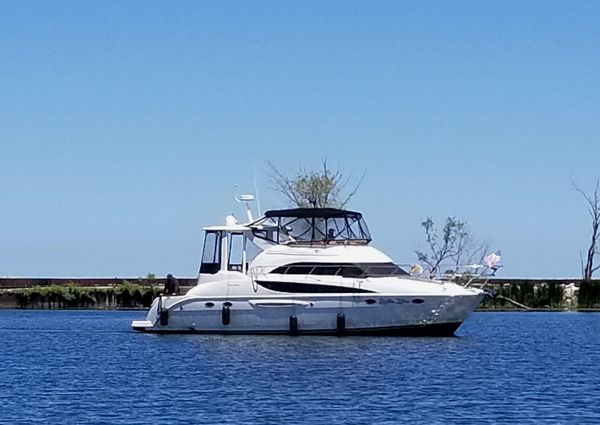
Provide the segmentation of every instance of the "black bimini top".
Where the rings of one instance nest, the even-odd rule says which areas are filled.
[[[265,213],[265,217],[270,218],[277,217],[315,218],[329,218],[353,216],[361,218],[362,214],[358,212],[333,208],[296,208],[294,209],[270,210]]]
[[[290,244],[335,243],[369,243],[371,239],[370,233],[361,213],[353,211],[331,208],[294,208],[296,209],[272,210],[267,211],[264,217],[251,224],[255,236],[272,242]]]

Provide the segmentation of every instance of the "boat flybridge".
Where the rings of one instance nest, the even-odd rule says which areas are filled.
[[[133,330],[158,333],[185,332],[235,334],[358,334],[451,336],[483,298],[484,292],[478,289],[466,288],[453,283],[413,277],[384,254],[370,245],[371,235],[360,212],[328,208],[302,208],[267,211],[261,219],[253,220],[248,206],[248,223],[241,224],[232,216],[228,216],[225,225],[206,227],[203,251],[197,285],[182,296],[162,295],[154,300],[144,320],[132,322]]]

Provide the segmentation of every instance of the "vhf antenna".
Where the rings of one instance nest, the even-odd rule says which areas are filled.
[[[249,224],[250,223],[254,221],[254,219],[252,213],[251,208],[249,203],[255,200],[255,199],[254,195],[250,194],[239,194],[238,196],[237,191],[238,185],[234,185],[234,199],[239,203],[244,203],[246,207],[246,211]]]
[[[259,217],[262,215],[261,210],[260,201],[260,197],[259,195],[255,169],[254,165],[253,164],[252,169],[254,188],[254,192],[256,197],[257,207],[257,212]]]

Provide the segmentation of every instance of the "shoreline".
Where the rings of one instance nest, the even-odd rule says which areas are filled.
[[[90,306],[74,307],[60,307],[56,306],[50,307],[33,306],[25,307],[20,307],[17,305],[7,305],[3,302],[0,306],[0,311],[18,310],[19,311],[147,311],[149,307],[143,306],[127,307],[119,306],[107,307],[103,306],[99,307]],[[485,308],[477,308],[472,312],[481,313],[600,313],[600,308],[589,308],[567,309],[550,308],[544,309],[540,308],[534,309],[504,308],[505,309]]]
[[[87,309],[94,310],[146,310],[156,297],[162,293],[166,279],[149,275],[144,278],[50,278],[0,277],[0,309],[77,310]],[[560,312],[566,311],[593,312],[600,312],[600,280],[585,282],[580,279],[512,279],[493,278],[476,280],[471,283],[473,287],[483,288],[490,293],[475,311],[482,312]],[[182,277],[178,279],[182,295],[197,284],[197,278]]]

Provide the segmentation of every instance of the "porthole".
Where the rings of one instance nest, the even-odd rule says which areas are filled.
[[[212,302],[206,302],[205,305],[205,307],[210,308],[214,307],[214,303]]]
[[[372,299],[367,299],[365,300],[366,304],[375,304],[376,302],[376,300]]]
[[[232,303],[228,301],[226,302],[225,303],[224,301],[223,306],[231,307],[232,305]]]
[[[424,303],[424,300],[423,299],[415,298],[414,300],[413,298],[411,302],[415,304],[420,304]]]

